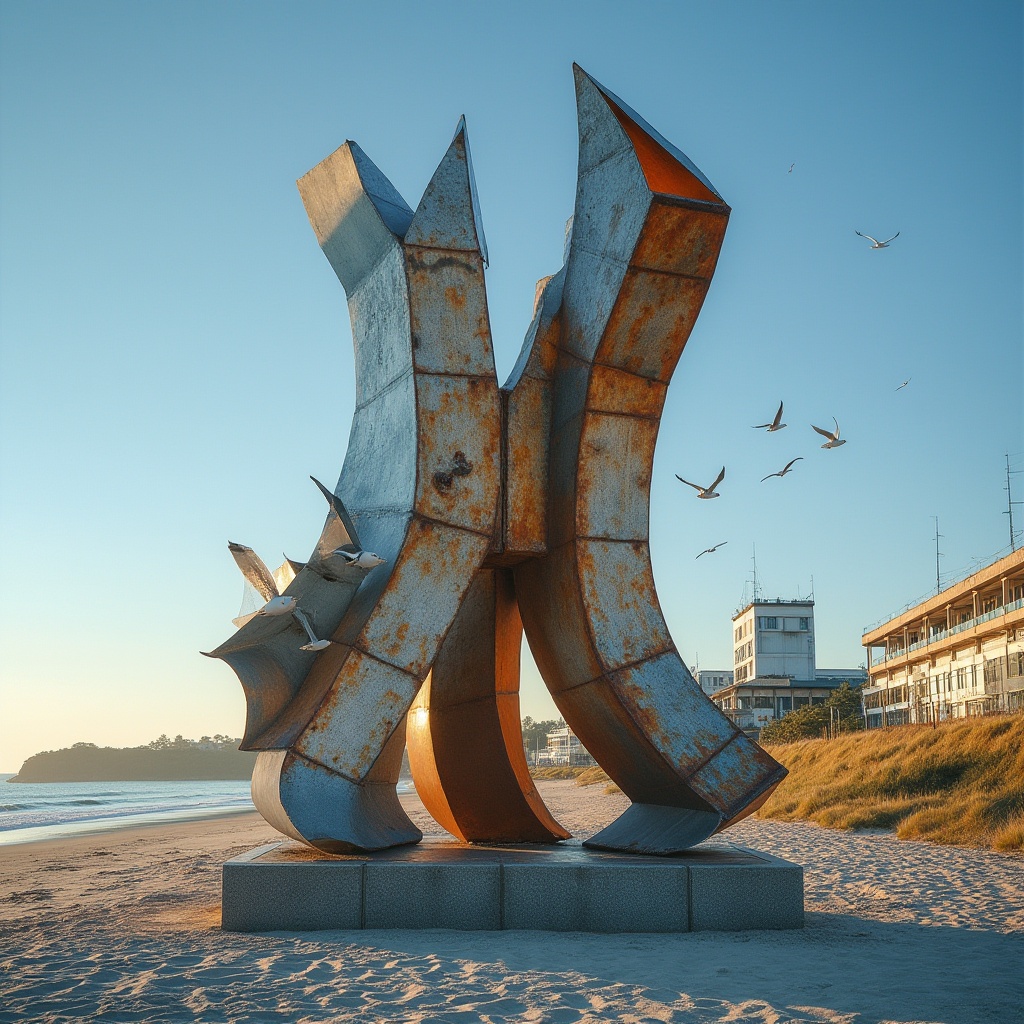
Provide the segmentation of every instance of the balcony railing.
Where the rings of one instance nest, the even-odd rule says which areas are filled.
[[[911,644],[907,647],[891,651],[886,651],[881,655],[871,660],[871,668],[888,660],[901,657],[957,634],[1024,607],[1024,599],[1019,599],[1004,605],[947,629],[934,633],[929,637]]]

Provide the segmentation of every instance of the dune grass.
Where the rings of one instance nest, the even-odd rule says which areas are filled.
[[[553,780],[577,779],[589,769],[582,766],[556,765],[531,767],[530,771],[531,777],[535,779]]]
[[[790,774],[757,815],[782,820],[808,820],[836,829],[880,829],[894,832],[900,838],[1009,851],[1024,851],[1024,715],[947,722],[935,728],[918,726],[850,733],[832,741],[812,740],[768,746],[769,752],[789,769]],[[601,767],[577,770],[576,785],[603,785],[606,793],[619,791]]]
[[[772,755],[789,769],[790,775],[758,813],[761,817],[788,820],[810,820],[832,829],[893,829],[898,837],[1007,851],[1024,850],[1024,715],[951,721],[937,727],[915,726],[846,734],[834,740],[809,740],[766,747]]]

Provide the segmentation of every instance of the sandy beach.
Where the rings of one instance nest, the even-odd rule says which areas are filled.
[[[803,931],[610,936],[574,933],[402,931],[236,934],[220,932],[220,866],[226,858],[280,837],[254,812],[4,848],[0,853],[0,1021],[290,1021],[498,1022],[730,1022],[862,1024],[869,1022],[1007,1022],[1024,1020],[1024,857],[895,840],[890,835],[831,832],[813,825],[750,820],[730,831],[731,840],[801,863],[806,869],[807,926]],[[568,782],[542,782],[542,795],[556,816],[578,836],[592,834],[624,809],[626,800]],[[440,833],[412,795],[406,807],[425,833]]]

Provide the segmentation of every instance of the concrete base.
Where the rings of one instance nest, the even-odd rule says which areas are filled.
[[[294,842],[271,843],[223,864],[222,924],[229,931],[295,931],[374,928],[476,930],[522,929],[599,932],[667,932],[798,928],[803,926],[803,869],[798,865],[726,843],[704,845],[673,857],[641,856],[585,849],[576,840],[557,846],[470,846],[451,839],[426,839],[419,844],[369,854],[330,856]]]

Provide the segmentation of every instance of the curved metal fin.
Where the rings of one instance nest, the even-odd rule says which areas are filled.
[[[243,576],[260,594],[266,602],[279,595],[279,591],[273,575],[262,560],[251,547],[228,541],[228,548]]]
[[[573,64],[578,96],[588,83],[600,93],[630,140],[651,191],[656,193],[722,204],[723,200],[708,180],[692,161],[617,96],[578,66]]]
[[[434,248],[479,251],[486,263],[487,252],[464,116],[462,117],[450,146],[426,188],[404,238],[406,244]]]

